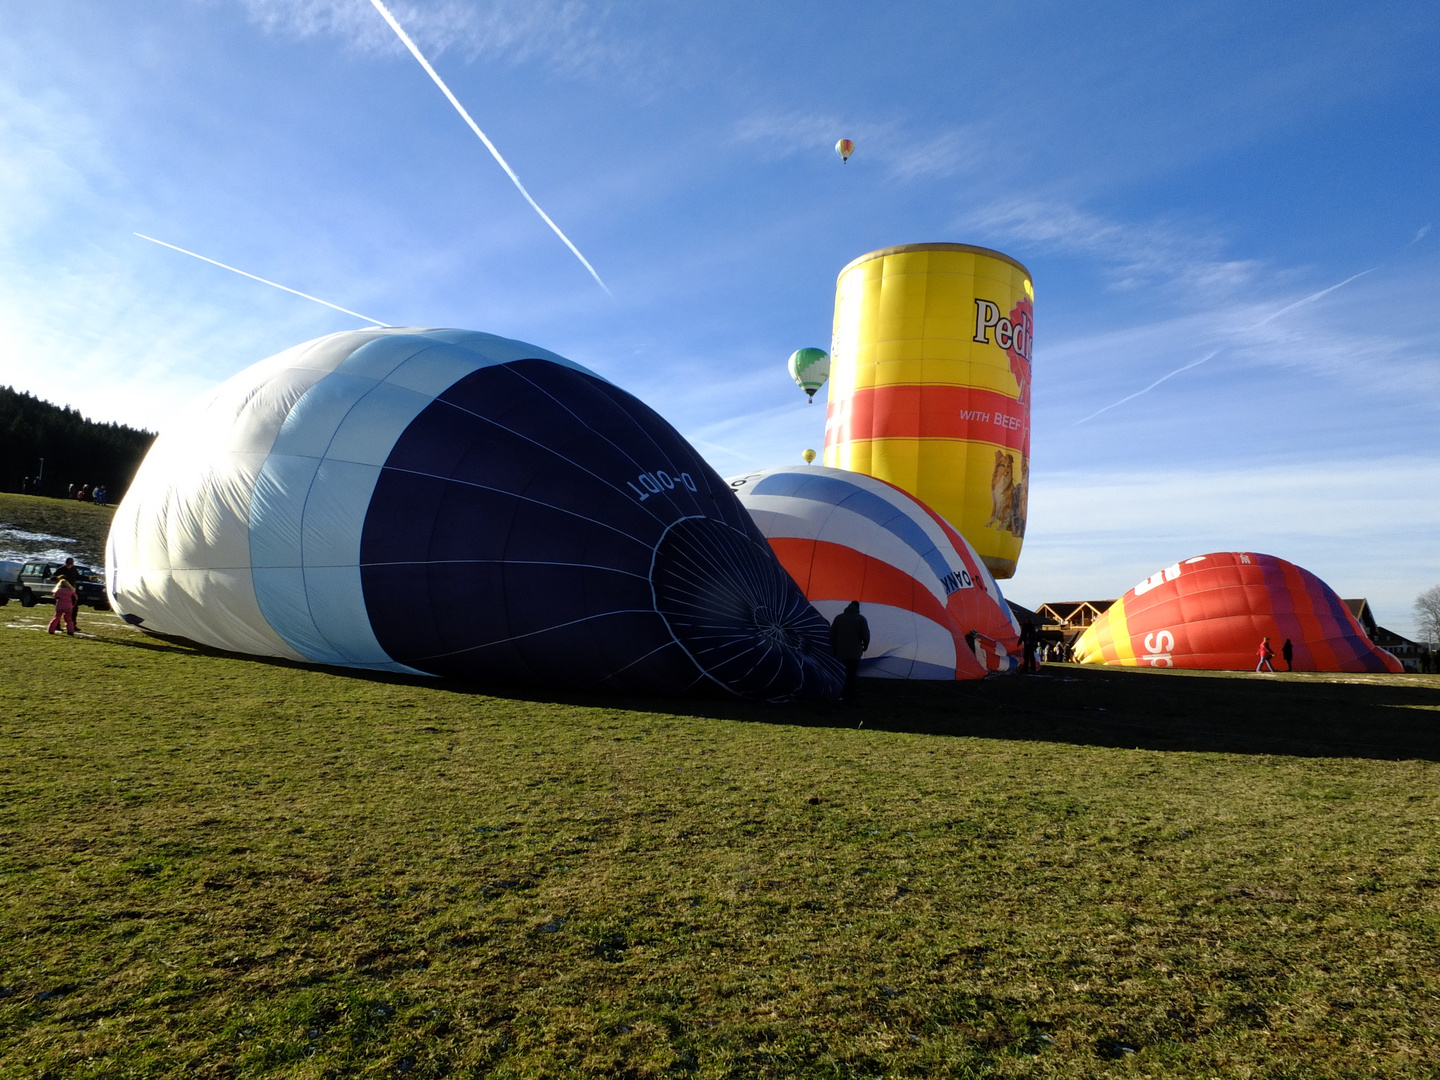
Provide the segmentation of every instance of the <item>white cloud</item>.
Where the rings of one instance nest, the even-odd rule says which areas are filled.
[[[1163,287],[1196,299],[1229,297],[1254,281],[1261,267],[1257,262],[1223,258],[1223,241],[1217,236],[1197,234],[1163,222],[1128,224],[1109,220],[1066,203],[1024,198],[997,201],[963,216],[955,223],[958,229],[977,231],[1000,238],[1003,242],[1061,254],[1088,256],[1104,266],[1114,288],[1132,290]]]
[[[602,32],[607,8],[568,0],[493,0],[482,5],[455,0],[394,0],[386,5],[421,49],[436,56],[454,52],[468,61],[484,58],[520,62],[538,58],[564,70],[622,67],[632,52]],[[296,38],[331,37],[360,54],[400,54],[404,51],[369,0],[230,0],[239,3],[249,19],[267,33]]]
[[[900,180],[911,180],[927,177],[946,178],[974,172],[980,169],[993,149],[994,134],[983,125],[948,130],[924,139],[902,142],[898,145],[884,148],[888,153],[888,167],[891,175]]]

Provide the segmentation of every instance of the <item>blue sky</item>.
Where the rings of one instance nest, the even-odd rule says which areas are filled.
[[[726,475],[792,460],[823,441],[823,406],[807,407],[783,369],[793,348],[829,344],[836,272],[856,255],[890,244],[949,240],[995,247],[1023,261],[1035,275],[1036,326],[1030,519],[1018,573],[1001,587],[1019,603],[1115,596],[1169,562],[1213,550],[1265,550],[1310,568],[1345,596],[1368,596],[1382,624],[1409,633],[1413,597],[1440,580],[1440,232],[1440,8],[1432,3],[1306,4],[901,3],[593,4],[547,0],[397,0],[389,6],[531,191],[607,283],[608,297],[522,197],[367,0],[63,0],[0,7],[0,382],[105,419],[161,429],[194,396],[256,360],[358,320],[137,239],[139,231],[391,323],[474,328],[536,342],[588,365],[658,408]],[[858,145],[848,166],[831,149],[845,135]]]

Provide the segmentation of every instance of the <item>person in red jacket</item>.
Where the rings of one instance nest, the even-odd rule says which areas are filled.
[[[1263,668],[1273,673],[1274,671],[1271,661],[1274,655],[1274,651],[1270,644],[1268,636],[1264,636],[1257,650],[1259,661],[1255,670],[1258,672]]]
[[[78,606],[78,593],[68,579],[60,578],[54,592],[55,614],[48,626],[48,633],[55,634],[64,620],[67,635],[74,636],[76,629],[76,613]]]

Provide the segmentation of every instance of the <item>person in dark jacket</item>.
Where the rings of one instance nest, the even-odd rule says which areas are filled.
[[[1293,671],[1293,644],[1290,638],[1286,638],[1282,646],[1281,653],[1286,665],[1287,671]]]
[[[859,601],[852,601],[835,619],[831,626],[830,635],[832,648],[845,667],[846,675],[842,700],[849,701],[855,689],[859,662],[870,645],[870,635],[867,621],[860,612]]]
[[[1036,654],[1039,635],[1032,621],[1027,619],[1022,628],[1019,640],[1023,648],[1023,657],[1022,664],[1020,669],[1021,673],[1032,674],[1038,673]]]

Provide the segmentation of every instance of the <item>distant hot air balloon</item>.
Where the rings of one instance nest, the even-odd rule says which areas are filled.
[[[1025,533],[1028,499],[1033,291],[1028,270],[1014,259],[989,249],[954,243],[928,243],[882,249],[857,258],[841,270],[837,283],[824,464],[868,474],[902,487],[938,512],[972,543],[996,578],[1012,577]]]
[[[811,404],[815,394],[826,383],[830,370],[830,357],[823,349],[808,347],[793,352],[788,359],[788,369],[792,378],[801,389],[805,391]]]
[[[154,443],[115,516],[107,545],[108,587],[113,608],[141,628],[232,651],[341,666],[484,680],[676,694],[718,686],[745,697],[838,696],[844,671],[829,649],[828,631],[725,484],[671,426],[636,398],[571,361],[533,345],[470,331],[389,328],[334,334],[291,349],[238,374],[188,411]]]
[[[1019,628],[996,583],[970,545],[949,524],[909,494],[874,478],[822,466],[777,468],[732,478],[729,482],[782,563],[818,611],[831,620],[852,600],[858,600],[871,629],[871,646],[860,666],[861,675],[917,679],[969,679],[1016,668]],[[966,636],[976,631],[978,647],[972,650]]]
[[[802,453],[802,458],[806,463],[808,465],[812,463],[817,455],[815,450],[807,448]]]
[[[854,145],[853,141],[847,138],[842,138],[837,143],[835,147],[835,151],[841,158],[843,163],[847,162],[854,150]]]
[[[1254,670],[1258,661],[1257,651],[1262,638],[1268,636],[1278,658],[1283,640],[1292,640],[1294,670],[1401,673],[1401,665],[1394,656],[1374,645],[1339,596],[1311,572],[1272,555],[1246,552],[1224,552],[1197,556],[1158,572],[1126,593],[1087,629],[1075,645],[1076,659],[1082,663],[1219,670]]]

